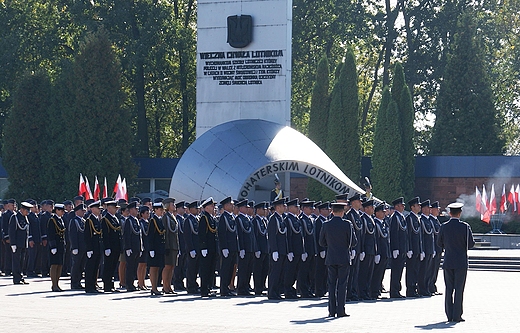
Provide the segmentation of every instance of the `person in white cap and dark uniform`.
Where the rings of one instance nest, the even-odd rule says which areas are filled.
[[[50,255],[49,259],[50,265],[50,273],[52,284],[52,291],[57,292],[63,291],[58,285],[58,284],[64,262],[65,248],[65,236],[66,228],[62,218],[65,213],[65,208],[63,204],[55,204],[54,209],[54,213],[48,221],[47,232],[47,238],[50,251]]]
[[[445,311],[448,321],[453,322],[461,322],[466,321],[462,318],[463,308],[463,294],[467,276],[468,262],[467,250],[471,248],[475,245],[471,228],[467,223],[460,220],[463,204],[461,203],[452,203],[446,207],[449,208],[450,220],[441,225],[437,241],[438,246],[445,250],[443,265],[444,278],[446,287],[445,298]]]
[[[27,218],[30,209],[34,206],[26,202],[22,202],[18,212],[12,214],[9,220],[9,225],[8,232],[12,254],[12,266],[13,284],[29,284],[23,278],[22,269],[26,251],[28,247],[29,225]]]

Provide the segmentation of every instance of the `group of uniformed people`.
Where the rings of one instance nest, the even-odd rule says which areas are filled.
[[[102,278],[104,292],[117,292],[114,282],[118,277],[120,286],[128,291],[147,290],[154,296],[182,291],[207,297],[216,296],[216,271],[220,277],[220,296],[261,295],[266,291],[268,298],[274,300],[321,297],[328,292],[326,263],[329,256],[327,244],[319,238],[323,226],[337,214],[330,214],[333,203],[294,199],[278,198],[270,203],[226,198],[218,203],[209,198],[203,202],[177,202],[172,198],[154,200],[134,198],[116,201],[111,198],[95,201],[78,196],[61,204],[46,200],[38,204],[30,198],[19,205],[12,199],[3,202],[2,219],[2,270],[5,275],[12,274],[14,284],[26,284],[24,276],[51,275],[52,291],[61,291],[59,277],[70,273],[72,289],[83,289],[88,293],[99,293],[98,277]],[[356,194],[349,198],[347,194],[336,196],[336,202],[344,206],[341,217],[350,230],[347,252],[343,254],[348,260],[348,280],[346,284],[346,300],[373,300],[379,298],[384,290],[382,283],[388,263],[391,267],[390,298],[429,296],[438,293],[435,285],[440,262],[440,251],[435,242],[440,227],[438,202],[420,201],[418,197],[409,201],[410,213],[404,216],[404,198],[395,199],[391,205],[377,202],[364,195]],[[401,277],[406,263],[406,296],[401,294]],[[151,290],[145,284],[147,271],[150,278]]]

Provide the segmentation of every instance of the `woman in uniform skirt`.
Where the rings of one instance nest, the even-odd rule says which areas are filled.
[[[58,285],[58,283],[61,273],[64,261],[65,247],[65,234],[66,228],[62,218],[65,212],[63,204],[55,204],[54,213],[48,221],[47,230],[47,239],[50,251],[49,255],[50,267],[50,273],[52,284],[52,292],[61,292],[62,290]]]
[[[163,290],[164,294],[174,294],[171,284],[173,278],[174,270],[177,264],[177,260],[179,253],[178,222],[175,216],[176,212],[175,202],[175,198],[167,198],[162,202],[165,210],[162,220],[166,231],[165,238],[165,266],[162,272]]]
[[[145,284],[145,280],[147,267],[148,250],[147,249],[147,239],[149,231],[149,224],[150,210],[148,206],[139,206],[139,223],[141,227],[142,242],[144,248],[140,257],[138,267],[137,269],[138,287],[139,290],[146,290],[148,289]]]
[[[164,267],[165,261],[165,235],[166,231],[162,221],[162,217],[164,210],[163,206],[161,202],[157,202],[152,205],[154,211],[149,223],[147,242],[148,245],[146,249],[148,253],[147,263],[150,275],[150,280],[152,285],[151,294],[153,296],[159,296],[163,294],[158,289],[159,270]]]

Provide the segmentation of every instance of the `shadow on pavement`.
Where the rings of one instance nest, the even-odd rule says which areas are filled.
[[[294,320],[290,321],[292,324],[301,325],[305,324],[322,323],[328,322],[340,318],[328,317],[319,317],[319,318],[303,320]]]
[[[328,305],[328,301],[319,300],[317,300],[321,302],[316,302],[309,304],[300,306],[300,308],[306,308],[323,307],[327,307]]]
[[[417,328],[425,330],[444,329],[453,328],[453,326],[457,323],[452,322],[442,321],[441,322],[433,323],[425,325],[418,325],[414,327]]]

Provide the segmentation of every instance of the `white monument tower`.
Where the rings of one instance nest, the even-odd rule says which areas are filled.
[[[290,126],[291,59],[292,15],[292,0],[198,0],[197,79],[197,107],[196,134],[197,138],[210,129],[220,124],[234,120],[245,119],[258,119],[270,121],[282,125]]]

